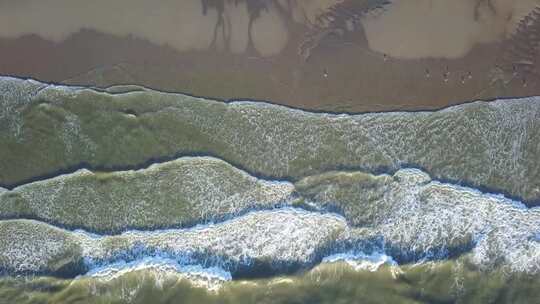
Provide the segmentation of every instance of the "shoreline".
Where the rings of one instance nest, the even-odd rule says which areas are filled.
[[[456,59],[433,58],[415,59],[384,59],[382,55],[370,50],[365,39],[358,33],[350,37],[329,37],[323,40],[307,62],[298,61],[295,44],[301,38],[302,29],[297,29],[289,44],[280,54],[266,58],[251,54],[233,54],[210,50],[181,52],[140,39],[129,37],[113,36],[90,30],[81,30],[62,42],[49,42],[35,35],[0,40],[0,49],[5,49],[6,55],[0,61],[0,73],[17,77],[38,79],[44,82],[89,86],[103,89],[110,86],[134,84],[165,92],[183,92],[195,96],[206,96],[214,99],[231,100],[243,99],[256,100],[271,100],[275,103],[312,111],[358,113],[403,110],[434,110],[458,104],[462,101],[479,99],[488,100],[513,96],[521,97],[535,95],[540,87],[540,82],[529,79],[527,87],[521,86],[521,78],[511,80],[507,83],[494,83],[492,72],[499,67],[507,69],[499,58],[509,41],[477,45],[464,57]],[[33,44],[41,45],[49,51],[42,51]],[[447,73],[450,77],[443,81],[442,75]],[[26,64],[24,57],[35,62]],[[96,49],[95,43],[102,45],[102,49]],[[31,65],[31,69],[25,69],[24,64]]]

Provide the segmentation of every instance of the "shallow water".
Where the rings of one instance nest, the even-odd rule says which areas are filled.
[[[65,280],[46,277],[22,279],[1,279],[0,284],[0,303],[197,303],[403,303],[531,303],[540,298],[538,287],[540,276],[516,276],[495,271],[487,273],[476,270],[456,261],[442,262],[428,265],[403,266],[398,270],[389,266],[383,266],[376,271],[354,270],[344,263],[326,264],[310,271],[296,275],[266,279],[233,281],[226,283],[218,291],[209,291],[205,288],[195,287],[189,282],[171,274],[136,271],[109,281],[104,281],[93,278],[81,278],[73,280]]]
[[[533,303],[537,300],[540,266],[540,208],[535,206],[536,188],[539,98],[477,102],[433,112],[404,112],[346,115],[308,112],[265,103],[249,102],[227,103],[130,87],[118,88],[105,92],[2,77],[1,85],[3,109],[0,122],[6,127],[0,134],[8,145],[1,146],[4,179],[14,178],[31,161],[39,160],[24,173],[38,178],[7,189],[0,188],[0,267],[5,275],[0,280],[0,302],[13,303],[226,303],[479,303]],[[174,133],[171,149],[178,158],[165,160],[155,157],[165,150],[133,150],[134,144],[118,145],[118,138],[145,142],[157,138],[146,130],[160,128],[160,138]],[[344,164],[359,164],[351,155],[362,155],[362,165],[396,162],[396,169],[376,174],[357,169],[342,169]],[[176,149],[210,150],[224,159],[200,155],[183,157]],[[66,174],[54,174],[74,160],[91,167]],[[404,168],[403,158],[423,160],[426,169]],[[485,184],[514,194],[514,200],[479,186]],[[448,163],[445,152],[455,147],[460,163]],[[27,145],[41,145],[46,135],[49,140],[42,149],[26,149]],[[40,176],[34,172],[42,167],[54,176]],[[104,167],[103,160],[112,165],[103,173],[92,168]],[[112,130],[128,136],[102,137]],[[157,113],[169,118],[148,121]],[[125,170],[126,161],[139,170]],[[152,166],[140,165],[141,160],[154,162]],[[127,147],[128,154],[118,152],[118,147]],[[521,179],[497,178],[511,174]],[[218,137],[192,137],[192,133]],[[97,132],[108,124],[107,132]],[[40,156],[24,157],[30,152]],[[141,133],[128,133],[137,128]]]

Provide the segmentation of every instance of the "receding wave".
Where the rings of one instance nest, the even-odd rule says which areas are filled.
[[[483,193],[477,190],[431,180],[429,175],[417,169],[401,169],[394,174],[373,175],[361,172],[331,172],[305,178],[295,183],[260,181],[219,160],[207,157],[195,158],[190,157],[159,165],[144,170],[113,173],[101,181],[104,185],[96,186],[96,176],[85,171],[91,178],[79,180],[82,172],[20,187],[3,193],[0,201],[6,213],[10,210],[2,197],[13,198],[12,192],[26,191],[20,197],[41,197],[41,212],[50,212],[48,220],[64,224],[83,208],[90,206],[84,202],[101,201],[102,205],[93,205],[91,212],[109,211],[108,216],[88,222],[88,227],[99,226],[105,227],[118,216],[114,207],[107,209],[108,205],[129,203],[133,213],[122,214],[124,222],[130,223],[135,217],[154,223],[151,213],[160,208],[159,193],[175,192],[182,193],[184,188],[197,189],[198,181],[207,186],[190,194],[190,201],[213,202],[210,207],[190,220],[201,221],[222,214],[221,203],[225,209],[229,203],[226,196],[220,200],[219,194],[237,190],[223,172],[236,172],[230,176],[235,180],[240,176],[249,180],[255,192],[262,186],[268,187],[257,197],[273,203],[261,205],[261,201],[249,197],[244,204],[239,204],[228,220],[189,228],[173,228],[162,230],[129,230],[113,235],[92,234],[81,230],[65,230],[39,221],[18,219],[0,221],[0,266],[7,273],[41,273],[73,276],[88,273],[118,273],[117,268],[128,269],[165,263],[169,270],[196,269],[199,276],[207,270],[219,270],[236,278],[283,274],[312,267],[318,263],[342,260],[360,267],[364,265],[377,267],[377,262],[402,265],[413,263],[459,258],[486,270],[503,268],[511,272],[537,274],[540,270],[540,208],[526,208],[522,203],[497,195]],[[137,187],[141,187],[133,179],[155,178],[156,172],[172,181],[187,175],[197,182],[185,185],[173,183],[170,189],[159,187],[133,192],[130,185],[124,193],[133,194],[118,202],[104,200],[99,189],[111,189],[108,184],[112,182],[119,193],[123,192],[121,176],[127,177]],[[69,181],[76,178],[80,189],[96,189],[91,195],[79,190],[81,206],[53,209],[76,197],[63,195],[58,183],[66,183],[68,189],[78,189]],[[217,192],[208,192],[208,183],[214,175],[223,178],[216,183]],[[168,175],[162,172],[166,168],[175,168],[184,165],[181,170],[170,170]],[[184,200],[178,200],[173,207],[183,209]],[[140,198],[141,193],[153,198],[150,202]],[[205,275],[216,280],[224,278]],[[251,211],[262,207],[268,210]],[[142,227],[150,227],[142,220]]]
[[[93,172],[82,168],[74,173],[24,185],[0,194],[0,218],[33,218],[71,228],[78,228],[101,233],[117,233],[131,228],[142,229],[150,229],[186,226],[223,219],[249,210],[260,209],[269,209],[294,200],[294,186],[290,183],[257,179],[219,159],[207,157],[186,157],[172,161],[153,165],[146,169],[134,171],[123,171],[107,173]]]
[[[465,297],[481,302],[482,296],[468,293],[464,284],[509,285],[516,290],[533,286],[540,276],[540,207],[535,207],[540,201],[540,99],[536,97],[464,104],[438,111],[349,114],[313,113],[260,102],[224,102],[127,86],[109,90],[49,85],[30,80],[1,77],[0,82],[0,268],[0,296],[7,292],[6,298],[20,300],[12,291],[23,285],[38,296],[46,289],[60,289],[63,302],[80,289],[93,296],[107,297],[122,289],[121,298],[131,304],[138,290],[174,286],[197,299],[217,299],[184,286],[184,282],[213,291],[235,303],[235,296],[249,289],[253,296],[273,286],[305,291],[305,302],[329,302],[311,296],[328,294],[338,283],[360,293],[351,283],[391,281],[400,290],[394,298],[446,302]],[[455,294],[442,299],[407,289],[409,282],[420,282],[429,288],[430,273],[455,280],[440,282]],[[17,276],[33,277],[21,284]],[[329,279],[339,271],[340,278]]]
[[[216,156],[255,175],[273,179],[299,180],[304,177],[332,170],[360,170],[377,173],[395,171],[402,167],[419,167],[438,179],[508,195],[533,206],[540,200],[540,163],[536,160],[540,154],[540,100],[536,97],[488,102],[475,102],[432,112],[411,112],[369,113],[357,115],[312,113],[259,102],[236,102],[226,103],[183,95],[146,90],[112,94],[85,88],[47,85],[37,82],[4,77],[0,80],[0,136],[5,144],[0,147],[0,185],[11,188],[26,182],[83,167],[106,170],[134,168],[184,155],[205,155]]]

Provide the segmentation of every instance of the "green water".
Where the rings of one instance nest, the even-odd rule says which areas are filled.
[[[145,167],[149,164],[188,155],[209,155],[217,157],[252,174],[273,179],[299,180],[307,176],[334,170],[350,169],[371,172],[394,172],[402,166],[420,167],[438,179],[459,182],[493,192],[506,193],[531,206],[540,200],[540,164],[537,160],[540,150],[540,99],[530,98],[461,105],[439,111],[406,113],[402,112],[349,115],[316,114],[263,103],[228,103],[176,94],[169,94],[150,90],[111,94],[85,89],[61,87],[9,78],[0,78],[0,185],[9,187],[80,168],[95,168],[109,171]]]
[[[15,276],[0,277],[0,303],[435,303],[540,303],[540,208],[536,207],[540,194],[540,98],[465,104],[440,111],[407,113],[402,112],[341,115],[308,112],[262,103],[228,103],[141,89],[115,94],[86,89],[54,86],[0,76],[0,186],[0,221],[0,269]],[[128,262],[165,256],[182,265],[186,251],[202,254],[192,264],[223,268],[234,276],[243,275],[234,268],[248,267],[248,275],[261,279],[202,282],[179,273],[136,269],[117,276],[73,278],[104,265],[91,263],[102,260],[108,267],[125,258]],[[360,252],[378,250],[403,264],[400,269],[387,265],[374,272],[354,269],[345,263],[322,264],[312,269],[331,247],[339,254],[343,243]],[[281,261],[301,265],[295,268],[277,268],[263,276],[254,265],[277,265]],[[186,231],[191,225],[215,220],[218,224]],[[83,229],[104,235],[89,235],[73,229]],[[287,276],[282,275],[298,268],[309,269]],[[45,273],[69,278],[36,276]],[[417,266],[405,263],[431,260]],[[160,228],[179,228],[168,231],[156,231]],[[507,194],[515,200],[492,194]],[[270,210],[279,205],[284,210]]]
[[[171,303],[350,303],[538,303],[540,296],[540,276],[511,275],[498,271],[484,272],[455,261],[449,261],[443,263],[402,267],[399,271],[389,266],[384,266],[375,272],[364,270],[357,271],[343,263],[325,264],[309,271],[295,275],[271,279],[242,281],[233,281],[226,283],[217,291],[209,291],[204,288],[192,286],[188,281],[170,276],[161,276],[145,271],[135,271],[106,282],[90,278],[67,280],[43,277],[21,279],[5,278],[0,281],[0,303]]]

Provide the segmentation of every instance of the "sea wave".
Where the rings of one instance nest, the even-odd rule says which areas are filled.
[[[431,261],[464,260],[484,271],[499,269],[513,273],[540,274],[540,207],[532,207],[540,196],[540,139],[540,97],[466,104],[436,111],[353,114],[315,113],[265,103],[245,102],[223,102],[147,90],[113,94],[92,89],[47,85],[34,81],[0,78],[0,137],[6,140],[0,151],[0,177],[0,201],[0,271],[11,274],[85,275],[104,278],[151,269],[219,282],[247,277],[281,275],[340,260],[360,271],[375,270],[385,264],[392,266]]]
[[[372,272],[376,271],[383,265],[397,266],[397,262],[391,257],[383,253],[378,253],[376,252],[369,254],[353,252],[348,252],[344,253],[339,253],[328,256],[323,258],[322,263],[334,263],[340,261],[344,262],[351,266],[354,270],[367,270]]]
[[[346,114],[316,113],[260,102],[224,102],[178,94],[159,92],[148,89],[120,94],[111,94],[87,88],[52,86],[31,81],[2,77],[0,81],[0,135],[7,143],[0,147],[0,155],[11,155],[1,159],[0,186],[12,188],[17,185],[81,168],[111,170],[140,168],[152,163],[188,155],[210,155],[220,158],[253,175],[275,180],[282,179],[295,180],[333,170],[359,170],[373,173],[394,172],[404,167],[419,167],[441,181],[465,185],[491,192],[503,193],[529,205],[536,205],[540,200],[540,165],[537,160],[540,150],[540,98],[534,97],[469,103],[435,111]],[[38,133],[42,124],[52,125],[45,133]]]
[[[458,187],[427,183],[423,179],[421,184],[405,190],[396,185],[397,193],[386,195],[400,202],[377,227],[361,227],[353,225],[344,216],[333,213],[287,207],[270,210],[254,211],[223,222],[201,225],[190,228],[143,231],[133,230],[116,235],[98,235],[79,230],[75,231],[60,229],[39,222],[28,220],[0,221],[0,232],[2,236],[0,244],[0,261],[2,269],[13,272],[52,272],[65,269],[65,265],[79,265],[79,274],[118,274],[125,270],[157,265],[181,269],[220,269],[231,274],[233,278],[262,274],[270,276],[312,267],[322,262],[343,261],[358,270],[375,270],[383,264],[392,265],[458,258],[463,258],[487,270],[503,267],[512,272],[536,273],[540,272],[540,244],[538,240],[540,217],[540,208],[529,209],[497,196],[491,196]]]
[[[154,278],[157,284],[161,284],[171,276],[178,280],[182,279],[189,280],[194,286],[203,287],[211,291],[216,291],[221,287],[223,283],[232,280],[232,276],[230,272],[218,267],[205,267],[201,265],[186,265],[178,263],[178,261],[171,259],[156,257],[147,257],[130,262],[120,261],[91,269],[86,273],[78,278],[82,279],[92,278],[107,282],[108,281],[114,280],[131,273],[143,271],[154,274]]]

